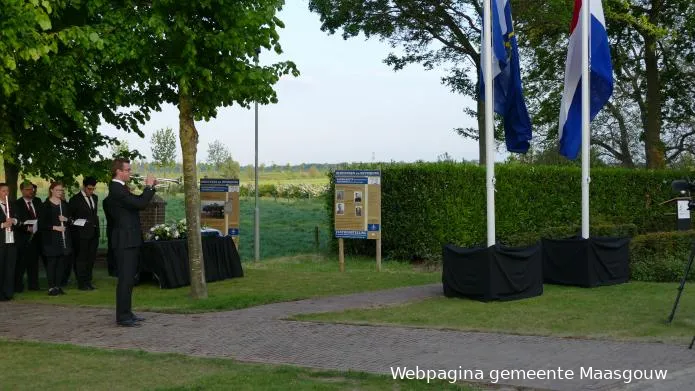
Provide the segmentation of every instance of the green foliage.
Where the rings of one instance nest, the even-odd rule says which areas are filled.
[[[208,144],[207,156],[207,163],[219,170],[223,163],[228,160],[232,158],[231,153],[227,147],[220,140],[216,140]]]
[[[630,168],[646,161],[649,168],[661,167],[664,155],[668,164],[677,159],[681,153],[692,152],[693,124],[695,90],[681,87],[695,83],[695,73],[691,66],[695,53],[692,38],[695,34],[695,3],[689,0],[653,1],[604,0],[603,4],[613,63],[615,86],[611,101],[592,124],[591,142],[604,157]],[[521,53],[525,93],[537,138],[547,144],[557,139],[557,127],[570,23],[572,16],[572,2],[565,0],[531,1],[513,0],[512,4]]]
[[[0,63],[13,65],[0,70],[3,100],[0,109],[0,150],[6,163],[6,171],[18,170],[27,175],[61,180],[69,186],[78,175],[94,175],[98,177],[107,171],[108,163],[98,150],[114,143],[115,139],[102,135],[98,129],[101,124],[108,123],[121,130],[140,133],[138,126],[146,120],[151,107],[143,101],[141,91],[130,84],[134,73],[128,62],[132,40],[131,31],[117,27],[123,12],[132,12],[132,7],[103,0],[79,1],[23,1],[3,0],[0,27]]]
[[[190,100],[195,120],[208,120],[216,116],[218,108],[235,104],[248,108],[253,101],[262,104],[275,103],[277,99],[273,86],[283,74],[298,74],[295,65],[289,61],[266,65],[255,65],[254,61],[260,49],[281,53],[278,30],[285,25],[275,15],[284,2],[280,0],[216,0],[185,2],[170,0],[155,0],[144,4],[129,20],[143,46],[137,48],[142,68],[142,82],[149,86],[149,92],[155,94],[157,101],[179,105],[181,96]]]
[[[152,134],[151,141],[152,158],[155,164],[161,167],[170,167],[175,164],[176,152],[176,137],[172,128],[158,129]]]
[[[259,184],[259,197],[268,197],[290,199],[304,199],[324,197],[328,191],[328,186],[324,185],[310,184],[278,184],[267,183],[263,184]],[[255,196],[255,188],[254,184],[245,184],[240,187],[240,195],[243,197],[251,197]]]
[[[229,178],[238,179],[240,176],[240,166],[239,162],[233,160],[231,156],[223,162],[219,168],[224,178]]]
[[[631,264],[631,278],[640,281],[671,282],[679,281],[683,276],[695,238],[695,231],[682,231],[678,232],[665,232],[651,233],[637,236],[632,239],[630,248]],[[690,273],[690,280],[695,280],[695,273]]]
[[[462,246],[480,246],[486,243],[486,208],[485,169],[474,164],[436,163],[370,165],[364,168],[382,168],[382,249],[384,256],[397,259],[440,259],[442,245],[452,243]],[[496,232],[498,241],[504,243],[524,243],[546,234],[563,236],[578,232],[577,226],[581,223],[581,169],[574,167],[530,166],[512,164],[496,166]],[[665,214],[674,212],[674,205],[658,205],[674,196],[671,192],[671,180],[685,178],[688,172],[634,170],[610,168],[592,169],[590,195],[591,223],[595,234],[611,231],[620,234],[641,233],[675,229],[675,218]],[[373,254],[373,242],[348,240],[345,247],[348,253]],[[334,180],[331,176],[331,185],[326,202],[329,228],[333,229],[333,214]]]

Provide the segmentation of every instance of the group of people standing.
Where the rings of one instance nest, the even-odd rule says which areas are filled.
[[[21,197],[12,203],[8,201],[9,186],[0,182],[1,227],[0,240],[0,301],[13,299],[15,293],[20,293],[26,290],[41,290],[39,283],[39,258],[43,259],[43,264],[46,271],[48,295],[53,296],[65,294],[63,288],[68,285],[71,274],[74,270],[79,290],[94,290],[92,274],[100,236],[99,219],[97,214],[98,198],[94,192],[97,181],[92,177],[84,177],[82,190],[66,201],[65,190],[62,182],[52,182],[49,187],[49,196],[44,202],[36,196],[36,185],[26,181],[20,185]]]
[[[66,294],[62,288],[67,285],[71,271],[74,267],[78,290],[93,290],[92,275],[99,239],[98,198],[94,193],[97,182],[94,177],[85,177],[81,191],[65,202],[64,185],[59,182],[52,182],[49,188],[49,198],[43,202],[36,196],[36,187],[27,181],[21,185],[22,197],[13,203],[7,202],[9,189],[6,183],[0,183],[0,203],[2,207],[0,234],[0,301],[12,299],[15,292],[22,292],[24,288],[24,275],[27,275],[28,290],[40,290],[38,275],[38,258],[43,257],[48,285],[48,294],[52,296]],[[108,185],[108,196],[102,201],[107,223],[108,251],[112,254],[117,266],[118,282],[116,292],[116,323],[120,326],[133,327],[145,320],[132,312],[132,292],[139,259],[140,246],[143,242],[139,212],[147,206],[155,193],[157,182],[153,175],[147,175],[143,192],[138,195],[132,194],[128,185],[131,178],[130,162],[126,159],[114,159],[111,168],[111,180]]]

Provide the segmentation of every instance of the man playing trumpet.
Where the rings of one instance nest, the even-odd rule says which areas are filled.
[[[109,184],[109,192],[103,203],[105,212],[109,217],[108,226],[110,243],[117,266],[118,280],[116,299],[116,321],[118,325],[129,327],[137,326],[143,319],[132,313],[132,293],[142,239],[139,211],[146,208],[155,193],[157,182],[151,174],[147,176],[142,194],[138,195],[131,194],[127,184],[131,178],[131,168],[129,160],[118,158],[113,161],[111,169],[112,180]]]

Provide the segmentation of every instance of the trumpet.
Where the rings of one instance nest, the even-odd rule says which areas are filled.
[[[157,187],[162,186],[168,186],[168,184],[173,183],[180,185],[182,181],[180,179],[160,178],[156,178],[154,179],[158,182]],[[140,180],[144,180],[147,178],[137,174],[133,174],[132,176],[131,174],[131,179]],[[165,182],[163,183],[158,183],[160,182]]]

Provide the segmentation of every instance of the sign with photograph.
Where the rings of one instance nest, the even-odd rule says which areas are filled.
[[[202,178],[200,181],[200,191],[201,209],[200,214],[202,227],[207,227],[218,230],[224,235],[231,236],[238,249],[239,243],[240,201],[239,184],[239,179],[216,179]]]
[[[334,202],[335,232],[335,238],[370,239],[381,239],[381,174],[379,170],[336,170],[335,175],[335,198]]]

